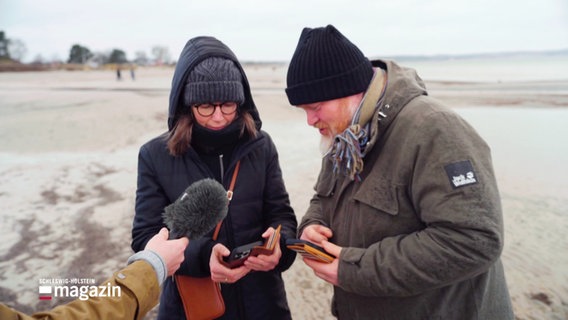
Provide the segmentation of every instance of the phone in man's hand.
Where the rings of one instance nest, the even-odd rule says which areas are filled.
[[[305,258],[306,258],[326,263],[331,263],[336,257],[328,253],[321,247],[309,241],[300,239],[286,239],[286,247],[301,254]]]

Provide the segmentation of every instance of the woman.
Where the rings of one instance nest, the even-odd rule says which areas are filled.
[[[208,277],[222,283],[222,293],[226,307],[224,319],[291,319],[281,273],[289,268],[295,259],[295,253],[285,247],[285,238],[295,238],[297,222],[283,181],[276,148],[268,134],[260,130],[261,123],[245,73],[233,52],[219,40],[211,37],[198,37],[189,40],[181,54],[173,76],[168,119],[168,132],[144,144],[139,153],[138,178],[132,247],[136,251],[142,250],[149,239],[163,227],[162,213],[165,207],[176,200],[191,183],[206,178],[214,178],[227,188],[238,160],[240,165],[228,214],[222,224],[217,241],[212,240],[213,230],[201,239],[191,241],[185,253],[185,260],[177,273],[198,277]],[[222,260],[233,248],[269,237],[278,225],[282,225],[280,243],[272,254],[249,258],[243,266],[231,269],[222,264]],[[185,319],[183,307],[175,284],[170,277],[164,284],[159,309],[158,319]]]

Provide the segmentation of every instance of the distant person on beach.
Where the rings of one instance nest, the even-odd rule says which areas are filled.
[[[236,181],[227,216],[222,223],[217,241],[212,240],[213,230],[200,239],[191,241],[185,253],[187,258],[176,274],[198,277],[208,277],[221,284],[226,310],[221,319],[291,319],[282,275],[294,262],[296,254],[285,246],[286,238],[296,238],[297,222],[283,180],[276,148],[270,136],[261,129],[261,121],[245,72],[233,52],[222,42],[212,37],[197,37],[189,40],[180,54],[173,77],[169,103],[168,131],[143,145],[140,149],[138,161],[138,179],[132,237],[132,248],[136,251],[143,249],[148,239],[164,226],[162,215],[164,208],[176,200],[190,184],[205,178],[215,179],[228,189],[233,175],[237,171]],[[223,265],[222,261],[234,248],[268,238],[281,224],[281,237],[272,254],[248,258],[243,266],[232,268]],[[157,319],[185,319],[183,305],[175,282],[170,278],[165,281]]]
[[[75,319],[142,319],[158,302],[161,284],[178,269],[184,258],[184,251],[188,243],[188,239],[184,238],[173,240],[168,240],[168,230],[164,228],[149,240],[144,250],[137,253],[128,259],[128,266],[118,272],[111,278],[102,282],[102,285],[111,287],[120,286],[120,297],[109,296],[105,297],[90,297],[86,300],[77,299],[67,304],[56,307],[48,311],[39,312],[29,316],[0,303],[0,319],[60,319],[64,320]]]
[[[318,28],[304,28],[288,68],[286,93],[290,104],[306,111],[308,125],[319,129],[323,154],[322,165],[310,205],[298,228],[299,237],[319,245],[337,258],[330,264],[304,259],[316,276],[334,285],[331,313],[341,319],[513,319],[512,307],[500,257],[503,247],[503,220],[499,193],[488,146],[472,127],[451,110],[427,95],[424,83],[414,70],[386,60],[369,61],[358,48],[331,25]]]
[[[117,66],[116,73],[117,82],[118,81],[122,80],[121,79],[121,72],[120,67]]]

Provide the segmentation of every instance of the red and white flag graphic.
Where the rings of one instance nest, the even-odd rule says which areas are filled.
[[[52,298],[52,287],[50,286],[39,286],[39,299],[42,300],[51,300]]]

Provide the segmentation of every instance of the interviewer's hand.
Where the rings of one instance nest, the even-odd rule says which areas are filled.
[[[224,256],[230,256],[230,250],[222,244],[218,242],[213,248],[212,253],[210,259],[210,268],[211,276],[212,280],[216,282],[229,283],[233,283],[239,280],[243,277],[250,272],[250,269],[244,265],[236,268],[231,269],[226,266],[221,262]]]
[[[163,227],[160,232],[151,238],[148,242],[145,248],[146,250],[150,250],[158,254],[165,262],[167,269],[167,275],[169,276],[175,273],[175,272],[180,266],[184,259],[184,252],[189,242],[188,238],[184,237],[173,240],[168,240],[169,234],[168,228]]]
[[[280,244],[280,233],[274,239],[276,245],[271,255],[266,255],[250,256],[245,260],[244,264],[251,269],[257,271],[269,271],[273,269],[277,266],[282,255]],[[275,231],[274,227],[269,227],[262,235],[263,238],[268,239]]]

